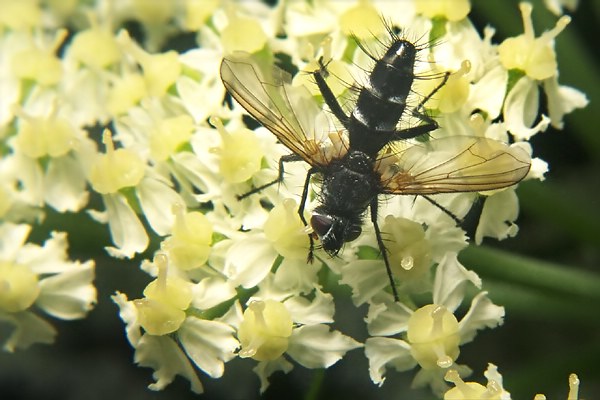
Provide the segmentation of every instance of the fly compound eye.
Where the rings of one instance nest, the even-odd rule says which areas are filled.
[[[354,225],[349,227],[348,228],[345,233],[345,241],[352,241],[358,238],[360,235],[362,231],[361,227],[359,226]]]
[[[328,216],[318,214],[314,214],[311,218],[310,223],[311,226],[320,238],[321,237],[325,236],[330,230],[333,223],[333,219]]]

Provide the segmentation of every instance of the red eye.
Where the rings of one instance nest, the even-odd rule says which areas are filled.
[[[313,229],[317,234],[320,237],[324,236],[330,229],[334,220],[328,216],[317,214],[315,214],[311,217],[310,224]]]

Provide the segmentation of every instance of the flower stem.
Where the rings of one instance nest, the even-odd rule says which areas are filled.
[[[325,375],[325,369],[315,369],[312,374],[313,376],[306,394],[304,398],[306,400],[314,400],[320,398],[319,394],[320,394],[322,388]]]
[[[544,290],[549,290],[592,300],[600,300],[600,276],[572,267],[550,263],[522,256],[485,246],[469,246],[460,255],[461,261],[483,276],[491,277],[510,282],[517,283]]]

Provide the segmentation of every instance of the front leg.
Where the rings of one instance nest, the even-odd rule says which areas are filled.
[[[399,298],[396,286],[391,268],[387,254],[387,251],[384,244],[379,226],[378,225],[377,218],[378,200],[376,196],[371,202],[370,206],[371,214],[371,221],[374,227],[378,246],[385,264],[386,269],[392,290],[393,296],[395,301],[399,303]]]
[[[308,224],[304,216],[304,212],[309,190],[310,184],[310,179],[312,175],[318,171],[315,167],[311,167],[308,171],[306,177],[302,194],[301,200],[299,205],[298,212],[299,216],[305,227],[309,225]],[[307,258],[307,263],[312,263],[314,260],[314,239],[312,234],[308,234],[310,244],[309,245],[309,252]]]
[[[279,167],[278,174],[277,178],[272,181],[258,187],[254,188],[247,192],[241,195],[238,195],[236,199],[241,200],[254,194],[260,192],[265,189],[277,183],[283,182],[284,178],[284,162],[304,161],[301,157],[296,154],[289,154],[281,157],[279,161]]]

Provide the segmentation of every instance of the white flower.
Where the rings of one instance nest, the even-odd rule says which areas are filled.
[[[534,32],[531,18],[532,6],[527,3],[521,3],[520,7],[523,19],[524,33],[516,37],[506,39],[498,48],[500,61],[504,67],[520,78],[508,94],[504,106],[504,114],[508,129],[520,140],[527,140],[534,134],[545,129],[551,120],[553,126],[562,127],[564,113],[587,105],[587,99],[583,93],[568,87],[559,87],[557,81],[558,73],[556,57],[554,50],[554,39],[569,23],[571,19],[567,16],[562,16],[557,22],[555,27],[536,38]],[[543,115],[541,120],[535,127],[531,127],[537,116],[539,106],[537,82],[542,82],[548,100],[550,115],[550,119]]]
[[[157,279],[151,282],[144,291],[145,298],[129,301],[125,294],[118,293],[113,296],[113,300],[120,308],[121,317],[126,324],[127,338],[135,350],[135,363],[153,368],[156,382],[148,387],[154,390],[161,390],[173,380],[177,373],[189,380],[193,391],[199,394],[204,390],[191,363],[213,378],[221,377],[224,371],[224,363],[232,359],[239,344],[234,337],[234,328],[228,324],[217,319],[211,320],[199,318],[203,309],[194,307],[215,307],[215,298],[206,298],[207,293],[219,294],[221,304],[235,294],[230,290],[227,282],[206,278],[196,284],[177,276],[177,272],[172,265],[167,273],[167,256],[159,253],[155,258],[155,264],[158,270]]]
[[[146,249],[148,242],[148,237],[146,232],[131,204],[131,200],[124,193],[132,189],[143,212],[150,225],[156,233],[163,235],[168,233],[174,221],[174,216],[171,210],[173,205],[183,203],[183,199],[171,188],[169,183],[162,178],[153,176],[153,171],[149,170],[139,155],[131,150],[122,148],[115,150],[110,133],[106,130],[103,136],[106,147],[106,154],[97,155],[91,167],[89,179],[94,189],[101,194],[106,208],[105,212],[88,212],[99,222],[108,223],[113,241],[117,247],[107,247],[107,251],[112,255],[119,258],[130,258]]]
[[[385,372],[388,367],[393,367],[400,371],[410,369],[418,364],[422,368],[415,377],[413,384],[418,386],[429,385],[436,391],[443,391],[445,387],[442,380],[444,370],[452,366],[463,370],[466,368],[455,363],[459,354],[459,346],[472,340],[477,330],[487,327],[495,327],[503,322],[504,309],[490,302],[486,292],[481,292],[474,298],[466,315],[459,322],[453,314],[464,298],[467,283],[479,288],[481,284],[479,277],[473,272],[465,269],[458,261],[455,254],[449,252],[440,262],[437,268],[433,286],[432,303],[414,310],[401,303],[392,302],[389,295],[377,298],[381,301],[371,305],[367,319],[369,332],[372,336],[365,342],[365,353],[369,360],[371,379],[380,386],[385,381]],[[406,340],[394,336],[399,335],[406,336]]]
[[[41,89],[33,92],[25,105],[27,111],[18,109],[15,122],[19,128],[10,142],[14,155],[11,159],[12,167],[8,179],[22,186],[18,193],[19,199],[34,206],[49,205],[60,212],[71,211],[78,211],[87,204],[88,196],[85,173],[89,168],[89,161],[96,151],[96,146],[87,136],[87,134],[70,120],[69,113],[59,108],[60,99],[54,91]]]
[[[287,260],[292,262],[299,268],[305,267],[308,248],[308,238],[296,211],[296,204],[292,199],[287,199],[272,209],[264,225],[263,231],[249,232],[242,238],[235,241],[228,250],[224,267],[224,272],[233,283],[247,288],[257,286],[268,274],[279,256],[285,256]]]
[[[241,346],[240,357],[250,357],[259,361],[259,366],[254,369],[261,379],[261,393],[267,388],[269,375],[278,370],[290,371],[291,367],[283,358],[285,354],[306,368],[326,368],[336,363],[347,351],[363,346],[353,339],[337,331],[330,329],[326,324],[333,322],[333,305],[331,296],[315,288],[313,301],[301,296],[289,297],[281,301],[270,299],[259,300],[258,298],[251,299],[238,328],[238,336]]]
[[[67,259],[67,248],[66,233],[55,233],[41,246],[26,242],[31,226],[3,223],[0,227],[0,290],[0,319],[12,325],[14,330],[4,344],[4,349],[11,352],[18,348],[23,349],[35,343],[52,343],[56,333],[55,328],[31,310],[34,305],[42,311],[56,318],[68,320],[84,318],[96,303],[96,290],[92,283],[94,276],[94,264],[92,260],[84,263],[72,262]]]

